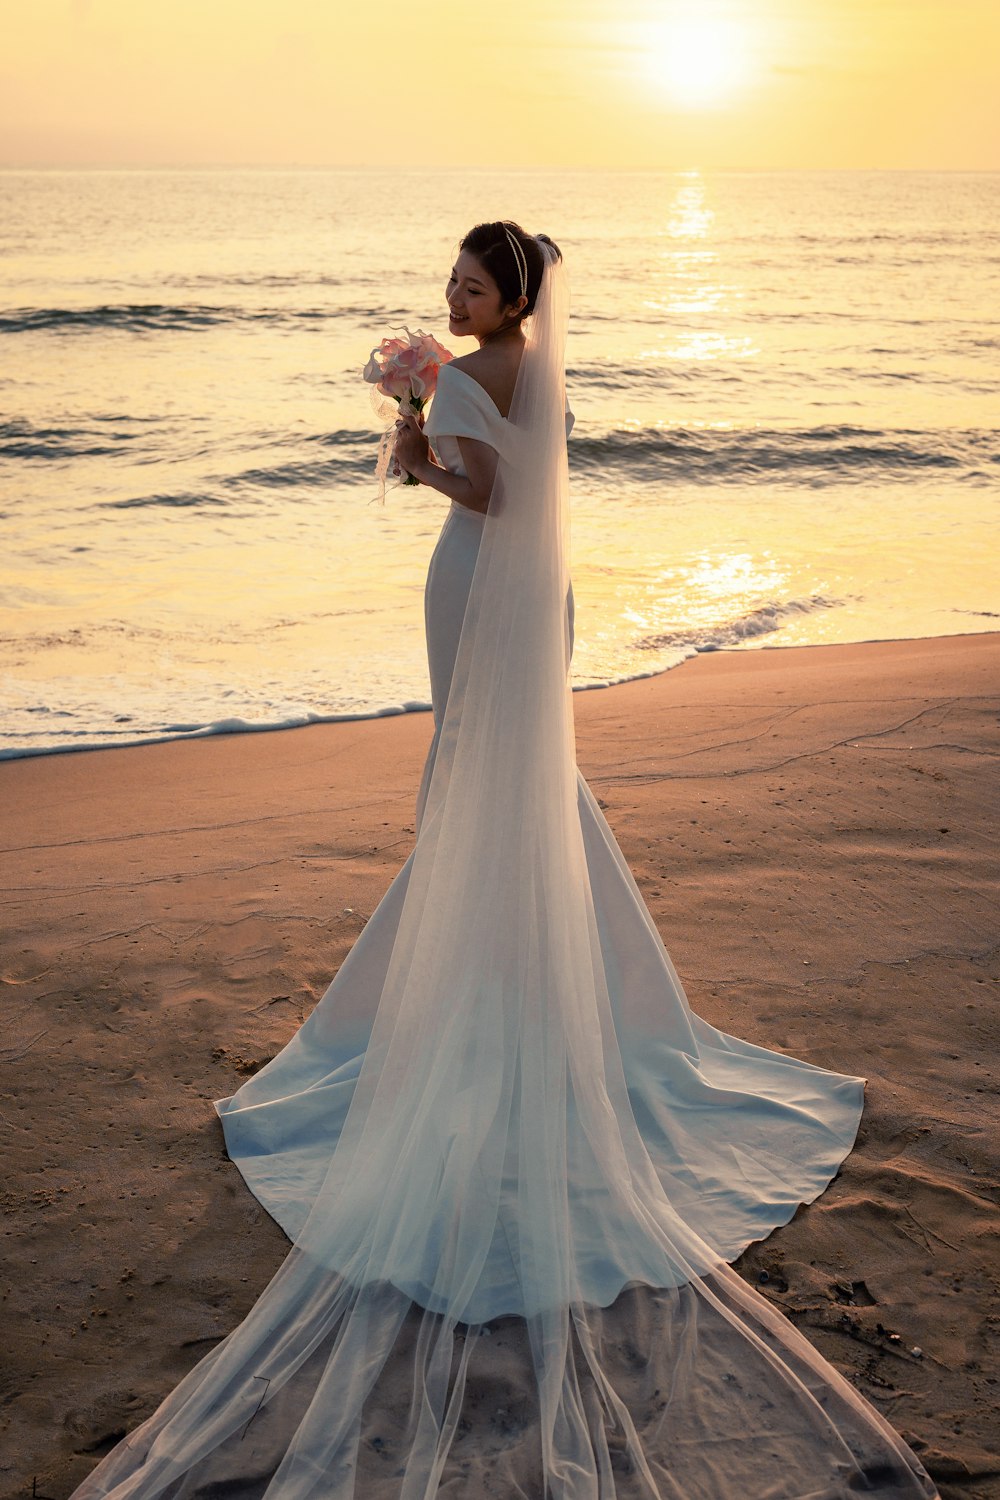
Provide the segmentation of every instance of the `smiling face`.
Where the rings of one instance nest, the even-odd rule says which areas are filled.
[[[475,336],[481,340],[492,334],[515,315],[513,307],[504,306],[498,286],[479,260],[468,251],[460,251],[447,284],[446,296],[450,312],[449,329],[452,334]]]

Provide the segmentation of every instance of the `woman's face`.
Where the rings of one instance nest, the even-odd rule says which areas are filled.
[[[509,316],[509,309],[504,307],[497,284],[475,256],[464,250],[459,253],[447,284],[446,296],[450,311],[449,328],[451,333],[462,336],[470,335],[482,338],[494,332]]]

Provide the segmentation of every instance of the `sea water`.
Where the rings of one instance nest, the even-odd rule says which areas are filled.
[[[429,488],[391,488],[379,505],[372,476],[379,426],[360,372],[373,345],[403,325],[448,339],[443,290],[463,232],[478,220],[509,217],[561,244],[573,295],[566,378],[576,423],[570,442],[577,688],[664,671],[698,652],[996,630],[1000,615],[997,527],[1000,504],[1000,173],[838,172],[713,173],[163,170],[0,172],[0,757],[285,726],[428,706],[422,608],[425,569],[449,502]]]

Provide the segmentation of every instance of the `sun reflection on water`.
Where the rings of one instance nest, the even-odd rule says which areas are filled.
[[[735,338],[722,334],[691,330],[685,333],[678,342],[642,350],[639,356],[645,359],[662,359],[666,357],[679,360],[703,361],[718,359],[722,357],[737,358],[750,358],[760,353],[760,349],[749,337],[743,336]]]
[[[652,312],[669,313],[680,313],[713,312],[724,306],[726,299],[739,300],[742,295],[728,284],[700,282],[689,288],[681,287],[666,298],[645,299],[641,305]]]
[[[745,289],[729,281],[722,281],[718,274],[718,252],[709,241],[718,217],[709,202],[706,185],[700,174],[692,171],[682,179],[666,206],[664,226],[658,231],[659,238],[667,242],[657,255],[650,290],[641,305],[653,324],[661,317],[670,327],[669,340],[637,351],[641,360],[698,363],[728,359],[746,359],[760,355],[760,348],[752,337],[727,331],[724,323],[735,315],[736,305],[745,300]]]
[[[788,574],[769,553],[723,552],[702,552],[687,563],[666,567],[629,580],[622,602],[621,616],[643,638],[650,639],[682,633],[696,635],[704,629],[723,625],[747,615],[771,599],[784,597],[790,582]]]
[[[715,212],[706,205],[704,182],[699,174],[694,174],[679,187],[675,196],[668,225],[662,233],[672,238],[705,238],[715,221]]]

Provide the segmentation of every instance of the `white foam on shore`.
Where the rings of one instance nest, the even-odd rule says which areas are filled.
[[[430,701],[412,700],[406,702],[374,707],[369,711],[322,714],[312,713],[295,715],[286,719],[252,722],[237,716],[215,721],[209,724],[128,737],[81,739],[71,744],[53,744],[34,747],[0,747],[0,762],[39,756],[100,750],[132,748],[156,744],[205,739],[222,735],[274,732],[320,724],[357,722],[432,711]],[[613,679],[574,684],[574,694],[613,687],[662,675],[696,656],[711,653],[747,654],[747,651],[821,650],[831,647],[877,645],[903,640],[927,640],[966,634],[996,634],[994,630],[979,631],[954,631],[918,636],[877,636],[855,641],[789,642],[750,640],[741,644],[722,645],[708,642],[690,648],[667,665]]]

